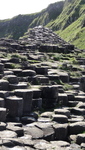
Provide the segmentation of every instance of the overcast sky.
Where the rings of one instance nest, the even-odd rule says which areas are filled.
[[[58,1],[62,1],[60,0],[0,0],[0,20],[5,19],[11,18],[19,14],[28,14],[38,12],[45,8],[50,4]]]

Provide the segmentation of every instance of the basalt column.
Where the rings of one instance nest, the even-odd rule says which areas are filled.
[[[19,89],[15,90],[15,95],[19,97],[22,97],[23,99],[23,114],[25,114],[25,115],[29,113],[31,110],[32,105],[33,91],[29,89]]]
[[[44,86],[41,88],[42,94],[42,104],[44,108],[52,108],[56,105],[58,96],[58,87],[55,85],[51,85],[53,86]]]

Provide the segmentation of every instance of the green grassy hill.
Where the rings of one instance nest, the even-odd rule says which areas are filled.
[[[40,12],[35,14],[23,15],[19,15],[11,19],[7,20],[1,20],[0,23],[0,38],[5,37],[9,38],[18,39],[23,36],[25,35],[29,28],[32,28],[39,25],[42,25],[52,29],[52,30],[58,34],[65,40],[73,44],[77,47],[81,49],[85,49],[85,0],[64,0],[66,1],[62,1],[51,4],[45,9]]]
[[[14,18],[6,20],[1,20],[0,23],[0,38],[4,37],[16,39],[19,39],[19,37],[23,36],[26,31],[27,33],[28,28],[30,28],[40,25],[44,25],[44,26],[50,22],[51,20],[55,20],[57,17],[58,16],[59,16],[63,9],[64,3],[65,2],[60,1],[62,2],[57,2],[48,6],[47,8],[38,13],[25,15],[19,15],[14,17]]]

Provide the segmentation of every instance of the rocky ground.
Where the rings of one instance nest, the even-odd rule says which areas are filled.
[[[84,150],[85,148],[85,100],[85,50],[79,50],[72,45],[64,41],[49,29],[39,26],[32,29],[22,38],[18,42],[11,39],[0,39],[0,149],[3,150],[40,150]]]

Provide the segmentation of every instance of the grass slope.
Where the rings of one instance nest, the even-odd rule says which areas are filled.
[[[85,2],[82,0],[81,0],[79,6],[78,5],[79,9],[79,12],[78,10],[79,16],[73,23],[72,23],[66,28],[64,30],[60,31],[59,35],[67,41],[73,44],[77,47],[81,49],[85,49]]]

